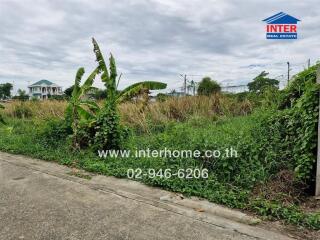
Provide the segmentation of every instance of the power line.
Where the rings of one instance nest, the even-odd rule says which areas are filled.
[[[195,94],[195,89],[198,82],[194,81],[194,77],[195,78],[200,80],[200,77],[210,76],[211,74],[216,72],[211,71],[213,72],[206,72],[202,74],[200,73],[177,73],[171,72],[172,75],[179,75],[182,79],[182,85],[181,83],[181,79],[170,83],[172,85],[170,86],[175,85],[180,83],[183,87],[173,87],[174,90],[182,91],[184,95],[187,95],[192,88],[193,94]],[[266,65],[283,65],[286,63],[287,67],[286,73],[273,77],[276,79],[281,83],[285,82],[289,85],[290,77],[293,75],[298,71],[298,68],[302,67],[306,68],[311,66],[311,60],[307,58],[307,61],[298,63],[285,62],[280,62]],[[226,89],[247,87],[247,84],[241,83],[242,84],[227,85],[223,85],[222,88],[228,88]],[[136,71],[125,73],[124,74],[132,75],[145,74],[151,74],[151,72],[142,70],[143,71]],[[232,79],[225,79],[221,81],[219,81],[219,85],[220,84],[231,82],[235,80]],[[285,78],[284,80],[285,76],[286,74],[286,80]],[[240,81],[243,82],[247,82],[245,81]],[[248,81],[249,82],[252,80]]]

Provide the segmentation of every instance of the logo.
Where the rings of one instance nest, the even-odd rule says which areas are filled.
[[[263,21],[267,23],[266,28],[266,39],[297,39],[297,24],[300,20],[285,13],[281,12],[279,12],[279,13],[272,16],[263,20]]]

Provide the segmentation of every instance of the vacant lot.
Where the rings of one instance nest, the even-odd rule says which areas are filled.
[[[164,177],[162,173],[152,177],[145,175],[135,179],[144,183],[187,195],[203,197],[213,202],[220,203],[230,207],[247,210],[269,219],[274,219],[316,230],[320,229],[319,203],[310,200],[314,185],[314,165],[315,159],[318,88],[315,83],[316,65],[298,75],[288,88],[283,91],[269,91],[259,94],[232,95],[218,94],[209,97],[201,96],[193,96],[181,98],[170,98],[152,103],[138,101],[119,104],[121,124],[126,128],[126,139],[120,148],[133,151],[143,149],[160,150],[165,148],[173,150],[197,150],[201,153],[199,157],[182,158],[178,157],[112,157],[100,158],[94,146],[86,142],[86,147],[79,150],[72,149],[72,132],[65,124],[64,114],[68,103],[64,101],[48,101],[40,102],[34,101],[8,103],[2,111],[7,124],[0,126],[0,150],[24,154],[102,174],[125,178],[129,169],[139,169],[145,173],[152,169],[158,174],[160,170],[169,169],[173,173],[183,169],[208,169],[208,178],[189,178],[176,176]],[[237,156],[206,157],[204,153],[208,150],[216,150],[223,152],[230,147],[237,151]],[[87,140],[85,133],[80,140]],[[103,100],[99,105],[104,105]]]

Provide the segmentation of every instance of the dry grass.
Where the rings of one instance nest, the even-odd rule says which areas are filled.
[[[293,204],[300,204],[306,200],[305,192],[307,188],[307,185],[295,181],[294,172],[287,170],[282,170],[279,172],[265,183],[256,186],[253,191],[253,197],[261,197],[270,201],[275,201],[282,202],[284,205],[289,206]]]
[[[250,114],[254,106],[247,100],[239,102],[232,98],[220,94],[218,95],[214,95],[210,97],[202,96],[175,98],[170,98],[163,102],[156,102],[145,105],[141,103],[125,103],[120,106],[120,110],[123,122],[130,125],[130,126],[141,130],[145,132],[149,132],[151,126],[162,125],[170,121],[185,121],[193,116],[202,117],[232,116],[245,115]]]
[[[141,102],[129,102],[121,104],[119,108],[123,123],[144,132],[149,132],[151,127],[160,126],[172,121],[185,121],[191,117],[206,117],[229,116],[247,115],[251,112],[253,107],[251,103],[246,100],[240,102],[230,97],[218,94],[210,97],[203,96],[174,98],[169,98],[163,102],[152,102],[148,104],[145,104]],[[21,111],[23,116],[22,117],[27,116],[42,120],[45,120],[53,118],[63,118],[67,103],[66,101],[61,101],[51,100],[49,101],[29,101],[23,102],[15,101],[5,104],[4,114],[9,117],[21,117]]]
[[[64,114],[67,104],[67,102],[63,101],[52,100],[48,101],[28,101],[22,102],[18,101],[14,101],[4,104],[5,105],[5,109],[3,111],[6,116],[11,117],[19,117],[19,112],[23,111],[26,112],[30,113],[30,114],[33,118],[47,120],[45,119],[56,118],[61,118],[61,120],[64,116]]]

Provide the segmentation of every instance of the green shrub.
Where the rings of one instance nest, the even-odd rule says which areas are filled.
[[[27,118],[31,118],[32,116],[32,109],[31,109],[25,104],[23,103],[25,102],[21,102],[19,105],[15,105],[13,111],[13,116],[16,118],[22,119]]]
[[[0,111],[0,123],[1,124],[5,124],[6,123],[1,113]],[[1,112],[1,108],[2,109],[6,108],[4,106],[0,104],[0,110]]]
[[[278,202],[273,202],[258,198],[251,201],[249,208],[256,211],[260,215],[273,219],[278,220],[284,219],[288,223],[306,227],[312,229],[316,230],[320,230],[320,213],[305,213],[299,209],[296,205],[285,206]]]
[[[275,171],[283,168],[295,171],[296,179],[303,182],[307,182],[311,186],[315,179],[316,145],[317,147],[317,128],[319,105],[319,86],[315,82],[315,78],[316,66],[304,71],[298,74],[290,85],[285,91],[280,105],[281,109],[267,119],[259,126],[261,133],[257,138],[258,143],[263,150],[258,157],[274,161]]]
[[[71,127],[66,124],[65,121],[56,119],[58,120],[51,120],[44,123],[39,126],[38,127],[38,140],[42,142],[43,145],[53,147],[51,146],[56,146],[62,143],[65,143],[67,138],[72,134],[72,130]]]
[[[92,136],[91,141],[94,149],[120,149],[123,145],[126,138],[126,132],[123,126],[120,125],[120,117],[115,105],[110,104],[105,106],[98,115],[96,120],[93,124],[94,132],[94,136]]]

